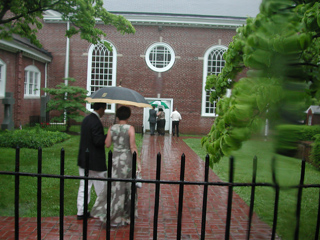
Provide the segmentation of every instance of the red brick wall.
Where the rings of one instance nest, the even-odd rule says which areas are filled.
[[[211,29],[203,28],[167,27],[163,27],[161,32],[157,26],[135,26],[136,30],[136,34],[126,35],[121,35],[114,27],[99,25],[107,34],[106,40],[110,41],[116,48],[119,56],[117,59],[117,86],[122,78],[122,86],[134,89],[139,92],[145,97],[156,98],[158,93],[164,98],[172,98],[174,105],[178,107],[183,119],[180,127],[182,133],[208,133],[214,120],[212,117],[201,117],[202,89],[203,60],[199,59],[203,57],[207,49],[215,45],[220,45],[228,46],[236,30]],[[53,61],[50,65],[48,75],[49,87],[52,87],[61,82],[64,76],[66,40],[65,35],[66,24],[55,24],[49,23],[44,25],[43,29],[39,31],[39,37],[44,48],[53,54]],[[144,58],[140,56],[145,54],[147,49],[152,44],[160,41],[160,39],[172,47],[177,58],[172,68],[166,72],[162,73],[160,77],[157,73],[148,68]],[[72,37],[70,41],[70,67],[69,76],[76,78],[79,85],[86,88],[87,72],[87,55],[90,44],[82,39],[78,35]],[[142,125],[143,110],[134,108],[131,123],[137,125]],[[114,114],[105,116],[106,121],[113,122]]]
[[[41,73],[41,88],[45,86],[45,64],[42,63],[23,56],[21,52],[19,53],[13,53],[2,50],[0,50],[0,59],[6,63],[6,92],[13,92],[15,100],[13,115],[14,113],[14,126],[19,128],[20,124],[24,125],[29,123],[29,116],[40,116],[40,98],[36,99],[24,99],[24,70],[27,66],[32,65],[37,67]],[[0,123],[2,123],[4,115],[4,106],[1,100],[0,109]],[[41,90],[41,95],[45,94]]]

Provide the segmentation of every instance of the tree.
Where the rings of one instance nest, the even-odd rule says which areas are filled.
[[[43,88],[42,90],[50,94],[50,99],[47,105],[47,111],[51,111],[55,110],[59,112],[59,115],[51,119],[53,121],[57,121],[61,122],[66,121],[66,132],[69,132],[71,125],[71,120],[74,120],[78,122],[82,121],[83,117],[82,113],[86,113],[87,112],[86,108],[84,104],[86,103],[85,99],[87,96],[87,90],[77,86],[72,86],[71,83],[77,81],[72,78],[66,78],[70,84],[66,85],[63,83],[58,84],[55,88]]]
[[[111,25],[115,26],[117,30],[123,34],[128,33],[134,33],[135,30],[131,23],[122,16],[109,13],[103,6],[103,0],[21,0],[2,0],[0,3],[0,39],[4,39],[11,40],[13,34],[17,34],[23,37],[30,39],[30,42],[41,48],[41,44],[38,40],[36,35],[38,30],[42,28],[43,13],[48,10],[52,10],[61,14],[61,18],[64,20],[70,21],[71,25],[70,29],[66,31],[66,36],[70,37],[76,34],[80,33],[80,37],[94,44],[101,42],[101,36],[107,36],[101,29],[96,28],[96,20],[99,19],[106,25]],[[111,50],[109,44],[103,41],[103,43]]]
[[[206,89],[216,89],[212,93],[210,99],[215,100],[220,99],[217,106],[217,117],[208,136],[203,138],[202,142],[210,156],[211,164],[220,160],[222,156],[227,156],[241,147],[242,142],[248,140],[252,134],[258,131],[263,127],[265,120],[269,119],[273,126],[284,123],[296,123],[303,118],[303,113],[312,100],[319,100],[320,92],[319,52],[320,48],[320,3],[316,0],[263,0],[260,9],[260,13],[254,18],[248,19],[246,25],[237,29],[237,33],[224,56],[226,64],[219,76],[211,75],[207,77]],[[246,76],[237,82],[233,81],[239,72],[248,70]],[[227,88],[233,88],[230,99],[224,96]]]

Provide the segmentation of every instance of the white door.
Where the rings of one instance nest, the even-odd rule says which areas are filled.
[[[169,108],[170,109],[167,109],[163,108],[165,115],[166,122],[165,127],[165,131],[168,131],[171,135],[171,120],[170,116],[172,111],[172,105],[173,107],[172,99],[157,99],[159,98],[154,99],[150,98],[146,98],[147,101],[150,102],[158,100],[162,100],[161,101],[166,103]],[[150,108],[144,108],[144,115],[143,120],[144,132],[149,131],[150,131],[150,125],[148,120],[149,118],[149,112]],[[155,109],[158,113],[158,108],[156,108]]]

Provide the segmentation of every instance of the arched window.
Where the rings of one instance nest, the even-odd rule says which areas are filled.
[[[224,46],[213,46],[205,53],[204,58],[203,79],[202,103],[202,116],[216,116],[216,102],[211,103],[209,100],[211,91],[215,91],[213,89],[209,91],[205,90],[206,79],[208,75],[214,74],[217,75],[221,72],[225,64],[225,59],[224,61],[223,56],[224,52],[228,49]]]
[[[6,65],[0,58],[0,99],[4,98],[5,97],[6,85]]]
[[[117,52],[115,47],[110,43],[112,47],[113,51],[111,53],[103,43],[99,43],[90,47],[88,57],[88,65],[87,88],[89,97],[93,92],[98,90],[103,87],[110,87],[116,85],[116,78],[117,56]],[[114,112],[114,104],[107,104],[106,112]],[[87,103],[87,109],[91,111],[91,105]]]
[[[168,44],[160,42],[161,43],[156,43],[151,45],[147,50],[145,57],[145,60],[147,64],[150,69],[156,72],[164,72],[170,69],[173,65],[175,61],[175,54],[173,50]]]
[[[40,98],[41,78],[41,74],[39,70],[36,66],[31,65],[25,68],[24,93],[24,97],[27,98]]]

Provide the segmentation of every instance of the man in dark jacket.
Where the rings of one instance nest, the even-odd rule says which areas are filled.
[[[150,134],[152,135],[156,134],[153,132],[155,132],[155,128],[157,120],[156,117],[157,119],[157,114],[155,110],[155,108],[156,107],[152,106],[152,109],[149,110],[149,116],[150,130]]]
[[[78,157],[79,175],[83,177],[85,173],[86,161],[86,151],[89,150],[89,177],[94,177],[101,178],[106,177],[107,166],[106,165],[105,142],[106,137],[102,123],[100,119],[104,114],[106,107],[106,103],[94,103],[93,107],[94,111],[92,113],[85,117],[81,125],[81,132],[79,152]],[[77,200],[77,219],[79,220],[83,219],[84,212],[84,180],[80,180],[80,183]],[[104,181],[99,181],[89,180],[88,183],[88,205],[90,201],[90,196],[92,184],[94,185],[95,191],[98,196],[103,189]],[[87,213],[89,218],[91,213]]]

